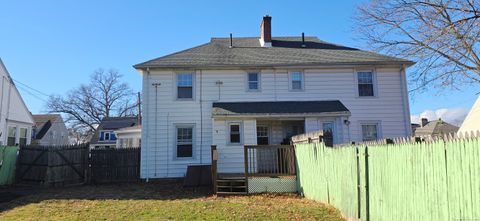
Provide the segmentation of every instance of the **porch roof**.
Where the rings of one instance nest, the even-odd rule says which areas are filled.
[[[279,115],[293,115],[297,116],[306,115],[350,115],[350,111],[338,100],[331,100],[327,101],[282,101],[260,102],[214,102],[212,112],[213,116],[228,116],[249,115],[247,116],[256,115],[266,116]]]

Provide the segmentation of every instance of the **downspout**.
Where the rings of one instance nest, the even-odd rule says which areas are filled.
[[[408,98],[408,93],[406,77],[406,65],[402,65],[400,69],[400,75],[402,83],[402,93],[403,91],[402,101],[404,109],[404,116],[405,128],[406,136],[412,136],[410,116],[410,110]]]
[[[144,92],[147,94],[144,94],[148,101],[149,91],[150,91],[148,85],[149,87],[150,81],[150,75],[149,68],[147,68],[146,73],[147,74],[146,78],[147,90]],[[147,148],[145,148],[145,163],[146,173],[147,175],[146,182],[149,182],[149,178],[150,176],[148,171],[149,166],[148,161],[148,153]],[[142,128],[142,135],[145,131],[145,138],[141,140],[143,141],[141,142],[145,142],[145,144],[147,144],[150,136],[149,135],[149,131],[151,131],[152,130],[143,130]],[[142,127],[147,128],[149,128],[149,122],[147,121],[146,120],[144,124],[142,121]],[[148,110],[147,104],[148,104],[148,102],[143,104],[145,105],[144,109]],[[147,145],[140,145],[142,146],[147,147]],[[150,117],[147,115],[144,117]],[[149,144],[148,146],[148,149],[150,148]],[[146,115],[147,113],[148,111],[145,113]],[[144,118],[147,119],[149,118]]]
[[[1,90],[0,97],[1,95],[0,102],[0,126],[3,119],[3,106],[4,90],[5,78],[3,75],[2,78]],[[6,131],[2,128],[0,132],[0,142],[3,146],[4,143],[3,140],[4,134]]]
[[[274,67],[273,71],[274,69],[274,98],[276,102],[277,100],[277,87],[276,74],[276,70]]]
[[[200,99],[199,97],[200,103],[200,164],[203,164],[203,108],[202,91],[202,70],[200,70],[200,83],[199,87],[200,91]]]

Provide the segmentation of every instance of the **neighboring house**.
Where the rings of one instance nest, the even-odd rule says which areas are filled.
[[[479,96],[465,119],[462,124],[458,132],[463,133],[468,133],[480,131],[480,98]]]
[[[40,115],[33,115],[35,123],[32,134],[32,144],[40,145],[45,146],[55,146],[68,145],[69,141],[68,130],[60,114],[42,114]]]
[[[436,120],[432,121],[428,121],[428,119],[422,117],[421,121],[422,121],[419,127],[415,129],[414,135],[419,137],[424,136],[442,136],[448,134],[453,134],[457,132],[459,128],[459,127],[453,125],[446,122],[441,119]]]
[[[128,127],[117,130],[115,132],[117,138],[116,147],[120,148],[141,147],[141,125],[135,125],[137,126]]]
[[[109,117],[103,119],[98,126],[95,132],[90,141],[90,148],[116,148],[117,144],[117,136],[115,132],[120,129],[125,128],[131,127],[139,124],[138,117]]]
[[[141,178],[184,177],[188,165],[207,165],[211,163],[211,145],[218,145],[218,173],[244,173],[244,145],[289,143],[290,136],[323,129],[335,144],[353,141],[362,141],[411,135],[410,118],[405,69],[414,62],[325,42],[315,37],[271,37],[271,17],[265,16],[261,26],[261,37],[213,38],[208,43],[138,64],[134,66],[141,74],[143,79],[143,104]]]
[[[7,145],[11,146],[19,144],[22,145],[30,144],[31,140],[32,127],[34,123],[32,116],[16,87],[14,81],[0,58],[0,77],[1,75],[0,84],[0,145]]]

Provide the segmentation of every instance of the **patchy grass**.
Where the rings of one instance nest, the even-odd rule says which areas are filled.
[[[303,199],[292,194],[279,195],[267,194],[250,196],[228,197],[218,197],[209,195],[206,190],[185,190],[177,183],[163,183],[109,185],[97,186],[86,186],[56,189],[47,189],[37,194],[17,199],[5,205],[1,206],[0,220],[141,220],[272,220],[344,220],[335,208],[314,201]]]

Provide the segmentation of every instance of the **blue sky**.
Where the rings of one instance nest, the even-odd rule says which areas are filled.
[[[260,20],[264,14],[272,15],[272,31],[274,36],[284,36],[299,35],[302,31],[309,35],[316,35],[322,40],[369,50],[368,46],[360,40],[354,31],[353,17],[356,5],[365,1],[361,0],[339,0],[325,4],[325,1],[164,1],[115,1],[111,0],[95,1],[32,1],[0,1],[0,56],[14,79],[31,87],[45,94],[61,94],[87,81],[91,73],[98,68],[116,68],[135,91],[139,91],[141,87],[141,79],[131,65],[207,42],[212,37],[222,37],[232,33],[236,36],[258,36]],[[450,109],[464,109],[463,113],[472,105],[480,88],[476,87],[464,87],[462,91],[450,90],[440,91],[433,89],[427,92],[410,97],[411,115],[419,115],[426,110]],[[19,89],[27,104],[33,113],[45,112],[44,101],[47,97],[20,84]]]

